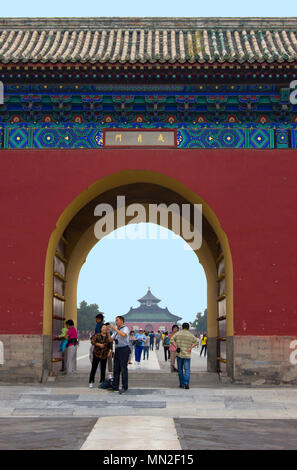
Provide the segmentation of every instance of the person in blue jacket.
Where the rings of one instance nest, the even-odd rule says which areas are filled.
[[[141,357],[144,346],[144,344],[146,341],[146,337],[143,331],[143,329],[139,329],[138,333],[134,335],[135,343],[135,360],[138,366],[140,366]]]

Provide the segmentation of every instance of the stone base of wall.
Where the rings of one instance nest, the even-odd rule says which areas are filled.
[[[284,337],[276,336],[236,336],[227,338],[227,374],[236,383],[257,385],[268,384],[280,385],[285,384],[297,385],[297,337],[288,336]],[[0,382],[13,383],[45,382],[51,370],[51,337],[40,335],[0,335],[0,340],[3,344],[4,364],[0,364]],[[208,338],[208,371],[216,372],[216,338]]]
[[[4,356],[4,364],[0,364],[0,382],[15,382],[20,383],[39,382],[46,381],[48,375],[50,370],[51,360],[51,337],[40,335],[0,335],[0,340],[3,344]]]
[[[233,373],[234,381],[240,383],[246,383],[258,385],[267,384],[297,384],[297,364],[294,364],[294,358],[297,363],[297,356],[296,345],[291,344],[295,340],[296,342],[297,334],[296,337],[270,336],[233,336],[233,352],[234,356]]]
[[[217,355],[217,338],[215,337],[208,337],[207,342],[207,371],[210,372],[217,372],[218,370]]]

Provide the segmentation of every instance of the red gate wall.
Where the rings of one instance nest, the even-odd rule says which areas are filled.
[[[297,334],[297,299],[295,286],[297,262],[296,238],[297,234],[297,215],[296,211],[297,195],[297,152],[288,150],[151,150],[147,149],[111,150],[74,149],[76,150],[2,150],[0,155],[1,181],[1,318],[0,333],[40,334],[42,330],[44,269],[46,252],[50,236],[60,215],[68,204],[83,190],[100,178],[123,169],[137,169],[157,171],[176,179],[201,196],[215,213],[228,237],[233,260],[234,278],[234,333],[242,335],[276,335]]]
[[[296,207],[297,197],[297,152],[293,150],[258,150],[246,149],[234,150],[206,149],[173,150],[163,149],[80,149],[64,150],[2,150],[0,154],[1,196],[1,273],[0,334],[42,334],[43,314],[43,286],[46,253],[50,236],[59,217],[69,203],[83,190],[101,178],[124,169],[150,170],[162,173],[176,179],[203,198],[215,213],[228,237],[232,256],[234,273],[234,335],[245,336],[284,336],[297,337],[297,307],[296,284],[297,252],[296,247],[297,225]]]

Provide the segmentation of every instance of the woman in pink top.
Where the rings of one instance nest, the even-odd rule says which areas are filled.
[[[74,372],[75,366],[75,362],[78,344],[78,336],[76,328],[74,327],[74,323],[71,319],[66,321],[66,326],[68,329],[68,331],[65,337],[68,341],[66,348],[66,373],[69,374]]]
[[[171,372],[178,372],[178,370],[175,366],[176,356],[176,346],[175,346],[172,344],[171,343],[169,348],[170,354],[170,360]],[[173,325],[172,330],[172,334],[168,337],[170,338],[176,333],[179,331],[179,327],[177,325]]]

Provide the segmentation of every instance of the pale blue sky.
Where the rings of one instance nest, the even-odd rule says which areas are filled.
[[[1,2],[1,8],[0,17],[14,16],[18,17],[35,16],[48,17],[95,16],[168,16],[172,17],[177,16],[222,16],[226,17],[231,16],[253,16],[257,17],[266,16],[297,16],[296,0],[283,0],[279,2],[268,0],[252,0],[241,2],[237,0],[213,0],[209,2],[196,0],[149,0],[151,1],[129,0],[122,1],[116,0],[109,1],[95,0],[85,0],[81,1],[69,0],[53,0],[49,1],[23,0],[15,0],[11,2]]]
[[[206,309],[206,280],[204,271],[195,254],[191,249],[184,250],[185,242],[181,237],[173,238],[172,233],[166,229],[158,227],[159,233],[168,234],[168,239],[148,239],[138,239],[132,240],[128,238],[122,239],[105,237],[95,245],[82,268],[78,284],[78,302],[85,300],[89,303],[97,303],[101,310],[105,312],[107,320],[113,320],[116,315],[127,313],[131,306],[135,307],[140,304],[136,300],[144,295],[150,285],[152,293],[163,301],[158,305],[163,308],[167,306],[170,312],[181,317],[186,321],[193,321],[197,312]],[[123,233],[125,226],[115,231]]]

